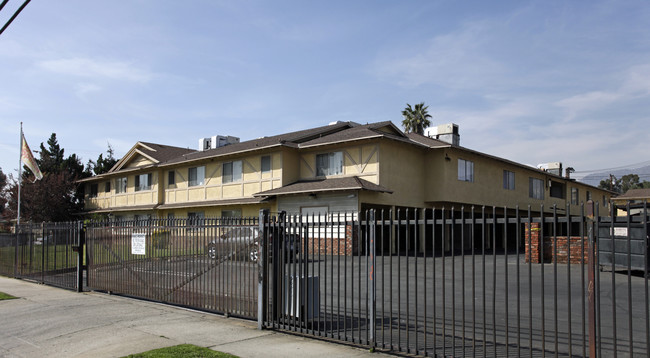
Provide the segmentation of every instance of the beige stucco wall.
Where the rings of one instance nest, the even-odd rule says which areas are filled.
[[[175,187],[171,187],[166,183],[164,198],[164,203],[168,204],[212,200],[234,199],[251,197],[256,193],[281,186],[283,170],[282,163],[283,152],[277,151],[272,153],[258,153],[250,155],[230,157],[226,159],[194,163],[169,169],[175,171],[176,181]],[[223,163],[242,161],[242,179],[234,182],[223,183],[222,178]],[[204,184],[192,187],[188,187],[189,168],[205,166],[205,177]],[[271,172],[261,173],[261,157],[267,155],[271,157]]]
[[[300,153],[299,160],[300,180],[316,179],[316,155],[334,152],[342,152],[343,160],[343,173],[339,175],[328,176],[328,178],[351,176],[357,176],[374,183],[378,183],[378,172],[379,164],[378,160],[379,154],[379,145],[375,143],[371,144],[345,144],[325,146],[307,150]]]
[[[607,192],[599,189],[587,186],[578,182],[570,182],[534,168],[529,169],[457,148],[445,148],[428,151],[425,162],[427,178],[426,191],[426,201],[432,205],[481,205],[514,208],[518,206],[524,211],[530,205],[532,210],[538,211],[543,204],[545,211],[550,211],[554,204],[563,213],[571,199],[571,186],[579,189],[580,202],[586,202],[586,192],[590,191],[594,200],[602,200],[603,195],[610,197]],[[458,159],[468,160],[474,162],[474,182],[469,182],[458,180]],[[529,198],[529,178],[534,178],[542,180],[544,184],[544,199]],[[504,170],[515,173],[515,190],[503,189],[503,174]],[[550,179],[552,183],[563,185],[564,198],[551,197],[548,184]],[[579,205],[570,205],[571,213],[578,213]]]
[[[377,165],[379,170],[378,180],[376,183],[392,191],[393,194],[368,192],[361,194],[362,202],[372,204],[401,206],[412,207],[420,207],[423,205],[425,177],[424,173],[423,158],[424,151],[420,148],[395,141],[383,140],[380,144],[379,150],[377,155],[379,164]]]

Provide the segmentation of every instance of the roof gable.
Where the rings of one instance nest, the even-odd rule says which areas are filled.
[[[156,165],[193,151],[189,149],[144,142],[137,142],[126,154],[126,155],[117,162],[109,172],[109,173],[118,171],[123,169],[132,168],[144,167]]]

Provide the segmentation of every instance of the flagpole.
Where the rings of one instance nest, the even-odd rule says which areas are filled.
[[[17,224],[19,227],[20,223],[20,217],[21,197],[21,193],[22,171],[22,161],[23,139],[23,131],[22,124],[23,124],[21,121],[20,126],[20,135],[19,156],[18,179],[18,190],[17,213]]]

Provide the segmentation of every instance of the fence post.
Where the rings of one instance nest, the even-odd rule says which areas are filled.
[[[78,247],[77,251],[77,292],[83,292],[83,280],[84,264],[83,266],[85,239],[86,227],[83,221],[79,221],[77,224],[77,243]]]
[[[268,226],[267,224],[269,213],[268,209],[261,209],[259,213],[258,250],[258,329],[261,330],[264,328],[264,320],[266,317],[266,312],[268,293],[267,286],[268,288],[268,269],[265,257],[267,253],[268,243]]]
[[[14,278],[18,278],[18,259],[19,249],[18,251],[19,243],[19,225],[15,223],[15,231],[14,229],[15,237],[15,244],[14,265]]]
[[[369,267],[368,265],[369,274],[368,278],[370,282],[369,293],[369,298],[370,302],[369,313],[370,318],[369,327],[370,334],[369,341],[372,350],[376,344],[376,336],[375,338],[376,330],[376,279],[375,267],[376,245],[375,224],[376,226],[375,217],[375,210],[371,209],[368,213],[368,232],[369,246],[367,254],[369,255]]]
[[[595,242],[594,225],[595,219],[594,202],[590,199],[587,203],[587,219],[588,241],[588,289],[587,293],[588,305],[588,317],[589,353],[589,357],[593,358],[597,358],[596,329],[596,316],[595,293],[595,269],[598,264],[595,260],[595,253],[596,247]]]

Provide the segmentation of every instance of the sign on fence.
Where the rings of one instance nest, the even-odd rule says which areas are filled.
[[[146,255],[146,234],[144,233],[133,233],[132,235],[131,242],[132,246],[131,249],[131,253],[134,255]]]

